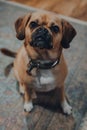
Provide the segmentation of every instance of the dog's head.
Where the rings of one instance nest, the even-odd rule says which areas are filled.
[[[65,48],[69,48],[70,44],[70,43],[76,34],[76,32],[72,25],[66,21],[62,19],[59,18],[53,14],[44,12],[46,13],[40,12],[42,13],[36,12],[34,13],[28,14],[23,17],[18,18],[16,22],[15,23],[15,27],[17,35],[16,35],[19,40],[24,40],[25,38],[25,42],[27,46],[28,44],[33,47],[41,49],[48,49],[57,48],[57,45],[58,47],[61,42],[62,47]]]

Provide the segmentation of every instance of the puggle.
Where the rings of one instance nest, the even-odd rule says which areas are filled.
[[[22,17],[20,17],[16,20],[15,24],[16,36],[19,40],[24,40],[24,43],[17,52],[13,52],[9,50],[4,48],[0,49],[3,54],[13,57],[15,57],[14,62],[10,65],[13,66],[14,74],[16,78],[19,83],[19,87],[20,93],[24,95],[24,110],[28,112],[30,112],[33,108],[33,104],[32,99],[37,97],[36,96],[36,92],[47,92],[52,90],[56,88],[58,88],[60,95],[60,102],[63,112],[68,115],[72,113],[72,108],[66,99],[64,87],[64,82],[66,78],[68,72],[66,63],[63,54],[62,50],[70,47],[70,42],[72,41],[76,34],[76,30],[74,28],[70,23],[63,19],[51,13],[41,11],[43,12],[37,12],[29,13]]]

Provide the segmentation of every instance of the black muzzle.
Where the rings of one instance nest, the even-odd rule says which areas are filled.
[[[43,48],[48,49],[49,49],[53,48],[52,41],[52,37],[48,30],[44,27],[42,27],[38,28],[35,32],[33,32],[31,37],[32,41],[30,43],[31,46],[40,48],[41,49],[45,49]]]

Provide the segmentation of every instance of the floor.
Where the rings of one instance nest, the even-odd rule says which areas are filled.
[[[76,22],[72,22],[73,21],[72,19],[71,24],[75,27],[77,31],[77,35],[71,44],[71,48],[63,51],[66,59],[69,71],[69,73],[67,79],[65,83],[66,89],[66,93],[67,93],[69,98],[70,98],[71,105],[73,106],[73,113],[71,116],[67,116],[63,114],[58,104],[57,97],[57,93],[55,89],[53,93],[53,91],[49,93],[42,94],[38,93],[38,99],[34,102],[35,106],[33,110],[30,114],[24,113],[23,108],[23,101],[21,96],[19,95],[18,90],[18,86],[13,74],[13,70],[9,76],[10,77],[5,77],[4,74],[4,69],[6,65],[7,65],[14,60],[13,59],[8,57],[3,56],[0,52],[0,130],[86,130],[87,128],[87,75],[87,25],[85,24],[81,24]],[[15,36],[14,21],[20,16],[30,11],[35,11],[31,8],[26,8],[22,6],[14,5],[7,2],[0,2],[0,48],[2,47],[6,47],[12,49],[10,50],[15,50],[19,48],[22,44],[21,41],[18,41]],[[44,100],[46,97],[47,101]]]

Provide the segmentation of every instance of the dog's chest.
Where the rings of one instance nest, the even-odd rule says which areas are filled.
[[[37,84],[35,84],[37,89],[41,91],[47,91],[51,90],[55,88],[55,80],[54,76],[50,70],[39,70],[39,72],[37,72],[36,83]]]

